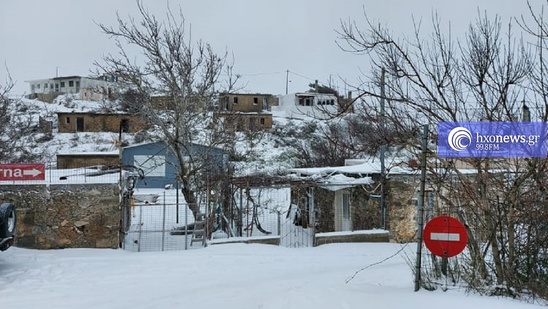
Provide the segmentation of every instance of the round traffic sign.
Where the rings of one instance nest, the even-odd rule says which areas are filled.
[[[438,216],[430,220],[426,225],[423,232],[424,243],[431,253],[437,256],[444,257],[451,257],[457,255],[463,251],[466,246],[468,239],[467,231],[463,224],[458,220],[449,216]]]

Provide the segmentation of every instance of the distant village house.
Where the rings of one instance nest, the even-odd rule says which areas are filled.
[[[258,131],[272,128],[272,114],[269,112],[272,106],[278,104],[277,98],[270,94],[234,94],[222,94],[219,96],[216,108],[216,115],[223,119],[225,128],[232,131]]]
[[[288,117],[299,117],[303,116],[310,117],[318,117],[320,118],[335,115],[339,110],[339,100],[336,95],[332,94],[309,92],[305,92],[301,93],[295,93],[279,96],[279,105],[274,110],[285,111]]]
[[[116,88],[117,80],[116,76],[106,75],[100,78],[95,78],[76,76],[68,76],[26,81],[30,84],[30,91],[29,98],[36,98],[42,101],[51,103],[58,95],[65,94],[79,94],[81,100],[98,101],[109,98],[112,96]]]

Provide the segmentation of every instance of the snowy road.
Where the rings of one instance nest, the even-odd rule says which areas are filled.
[[[71,309],[78,308],[238,308],[315,308],[425,308],[442,303],[444,309],[459,308],[491,308],[506,309],[533,308],[537,306],[510,300],[467,295],[460,289],[454,287],[445,292],[413,291],[413,278],[402,254],[363,271],[347,284],[346,280],[357,270],[370,264],[383,260],[401,249],[401,245],[384,243],[368,244],[334,244],[311,248],[292,249],[274,246],[237,244],[213,245],[206,248],[180,251],[135,253],[121,250],[99,249],[72,249],[43,251],[13,248],[0,254],[0,308],[34,309],[39,308]]]

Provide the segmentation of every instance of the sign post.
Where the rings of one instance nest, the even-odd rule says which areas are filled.
[[[44,164],[40,163],[22,163],[20,164],[0,164],[0,181],[14,181],[37,180],[45,180],[45,168]]]
[[[462,252],[467,245],[468,237],[465,226],[458,220],[449,216],[439,216],[430,220],[425,226],[423,234],[425,245],[429,250],[434,255],[446,258],[455,256]]]

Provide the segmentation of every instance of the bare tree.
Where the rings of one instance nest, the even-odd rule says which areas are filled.
[[[8,77],[4,84],[0,84],[0,157],[2,162],[32,162],[38,156],[30,151],[28,145],[25,144],[32,133],[38,129],[33,123],[31,117],[28,113],[25,105],[19,103],[21,99],[10,97],[10,93],[15,85],[8,72]]]
[[[200,40],[194,42],[190,32],[186,26],[182,10],[175,14],[168,8],[164,21],[159,20],[137,1],[140,21],[132,17],[125,20],[117,14],[117,27],[99,25],[102,31],[116,40],[119,54],[106,56],[103,63],[96,63],[100,70],[118,75],[119,80],[127,85],[131,92],[127,98],[134,98],[129,102],[132,111],[139,111],[160,134],[161,138],[173,152],[177,159],[174,165],[177,169],[179,180],[182,186],[182,193],[196,219],[200,216],[200,209],[197,203],[197,193],[213,180],[206,175],[207,168],[211,163],[213,154],[212,149],[230,142],[232,137],[216,122],[210,111],[218,91],[230,91],[238,77],[232,75],[232,64],[228,61],[227,54],[217,55],[210,45]],[[229,74],[225,86],[220,84],[221,73]],[[193,143],[204,145],[199,152],[194,151]],[[158,102],[164,103],[159,111]]]
[[[505,27],[498,16],[492,20],[479,15],[475,23],[470,25],[464,40],[454,40],[451,35],[444,35],[438,17],[432,18],[433,32],[426,40],[420,33],[420,23],[414,22],[414,37],[401,39],[393,37],[388,28],[375,24],[365,15],[366,24],[363,29],[355,22],[341,22],[339,45],[345,50],[370,56],[372,74],[357,88],[363,113],[371,119],[379,115],[379,101],[384,98],[387,103],[384,116],[389,127],[408,133],[413,131],[420,124],[431,124],[431,130],[441,121],[520,121],[525,98],[529,98],[528,105],[538,120],[546,121],[545,87],[530,87],[542,78],[534,68],[543,68],[537,62],[541,57],[534,58],[521,37],[516,37],[512,21]],[[464,221],[469,233],[468,258],[462,257],[453,272],[461,275],[473,290],[493,294],[522,295],[530,291],[543,297],[548,297],[548,275],[546,264],[546,246],[541,244],[546,238],[546,228],[539,228],[538,218],[546,218],[547,212],[544,184],[547,168],[546,159],[468,159],[458,160],[437,158],[432,152],[428,167],[429,182],[437,196],[436,213],[453,215]],[[385,94],[379,91],[382,73],[386,71]],[[474,173],[465,173],[458,165],[468,167]],[[433,257],[437,269],[445,267]],[[393,146],[403,141],[387,140]],[[417,149],[418,141],[410,144]],[[432,136],[437,136],[434,129]]]

